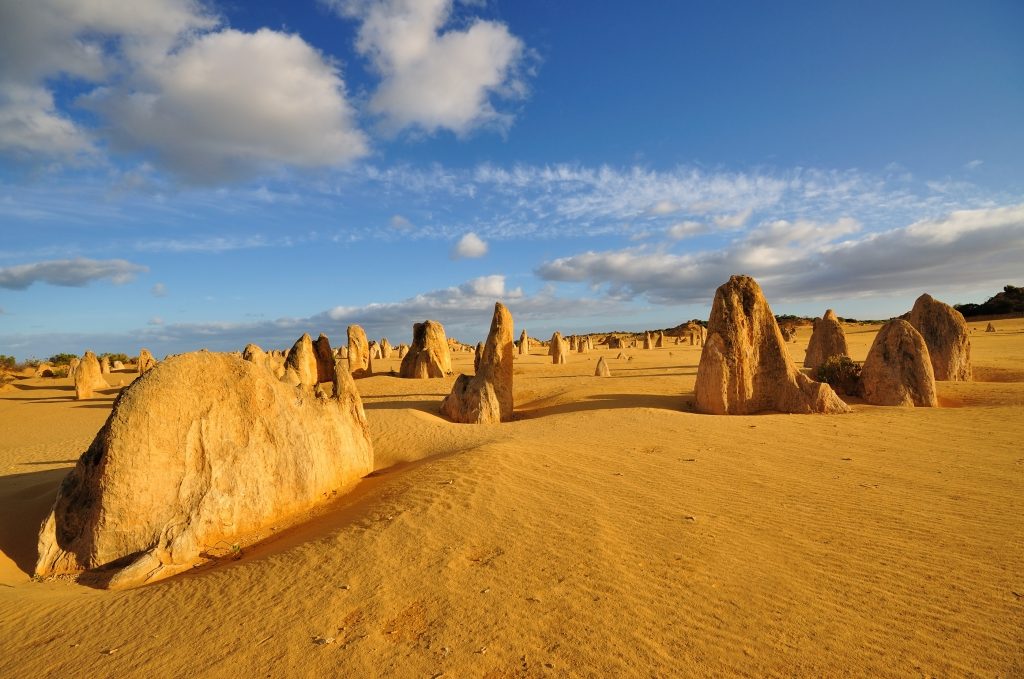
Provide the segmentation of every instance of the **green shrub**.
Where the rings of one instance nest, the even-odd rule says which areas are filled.
[[[106,353],[100,354],[98,358],[102,359],[104,357],[108,358],[108,359],[112,365],[116,361],[120,361],[126,364],[130,361],[129,357],[123,353],[110,353]]]
[[[78,355],[67,353],[59,353],[49,358],[48,362],[52,365],[56,366],[61,365],[69,365],[72,359],[77,359]]]
[[[17,363],[15,357],[2,354],[0,354],[0,370],[14,370]]]
[[[861,366],[845,355],[835,355],[828,358],[817,370],[817,380],[831,385],[838,393],[851,396],[859,396],[861,392]]]

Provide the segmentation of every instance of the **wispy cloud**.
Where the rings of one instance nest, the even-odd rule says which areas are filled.
[[[164,297],[168,294],[167,288],[165,284],[161,282],[157,282],[152,286],[151,290],[151,294],[155,297]]]
[[[273,243],[263,235],[252,235],[250,236],[220,236],[198,237],[191,239],[153,239],[137,241],[132,245],[133,249],[142,252],[199,253],[208,253],[213,254],[235,250],[270,247],[274,245],[287,245],[285,241]]]
[[[23,290],[38,282],[67,287],[82,287],[99,280],[108,280],[116,284],[121,284],[131,281],[137,273],[148,271],[147,267],[121,259],[99,260],[83,258],[44,261],[0,268],[0,288],[15,290]]]
[[[642,296],[655,303],[678,304],[706,301],[720,283],[736,272],[756,276],[767,290],[783,299],[812,299],[825,296],[886,295],[952,285],[998,285],[1019,276],[1024,254],[1024,204],[1001,208],[955,211],[940,218],[920,220],[902,228],[862,234],[860,222],[846,217],[830,223],[780,220],[764,223],[723,249],[679,254],[665,250],[641,247],[599,252],[590,251],[545,262],[535,271],[541,278],[552,281],[584,282],[604,288],[607,295],[617,300]]]

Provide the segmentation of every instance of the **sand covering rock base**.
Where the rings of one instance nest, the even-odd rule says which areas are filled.
[[[229,355],[198,352],[173,357],[137,380],[116,399],[110,417],[60,487],[54,506],[40,529],[36,575],[43,576],[111,566],[109,587],[130,586],[162,578],[190,568],[205,552],[280,519],[309,509],[373,470],[373,452],[362,402],[347,371],[340,371],[331,397],[315,396],[311,390],[287,387],[257,365]]]
[[[790,358],[775,318],[755,280],[748,276],[734,276],[717,289],[708,326],[708,337],[701,354],[695,385],[697,409],[702,412],[712,414],[750,414],[767,411],[790,413],[846,413],[850,409],[827,384],[816,382],[797,370]]]
[[[862,368],[861,378],[864,400],[871,405],[934,407],[938,406],[934,375],[928,347],[920,333],[908,322],[900,319],[895,319],[882,326],[872,344]]]
[[[962,314],[950,306],[933,298],[927,294],[923,294],[916,300],[908,318],[911,325],[920,333],[928,347],[935,379],[945,381],[968,381],[972,379],[970,336],[970,331]]]
[[[441,402],[441,414],[455,422],[481,424],[511,421],[513,413],[513,358],[514,354],[513,331],[513,319],[507,308],[499,302],[495,304],[495,309],[486,343],[482,345],[476,365],[476,373],[472,378],[462,373],[454,384],[452,392]]]

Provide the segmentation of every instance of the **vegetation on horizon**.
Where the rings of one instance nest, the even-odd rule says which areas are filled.
[[[1018,287],[1007,284],[1002,291],[991,297],[982,304],[969,303],[952,305],[965,317],[970,317],[1019,313],[1024,313],[1024,287]]]

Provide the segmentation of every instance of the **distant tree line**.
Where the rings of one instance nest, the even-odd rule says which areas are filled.
[[[970,317],[1019,313],[1024,313],[1024,288],[1011,285],[1005,285],[1002,291],[991,297],[982,304],[969,303],[953,305],[964,317]]]

